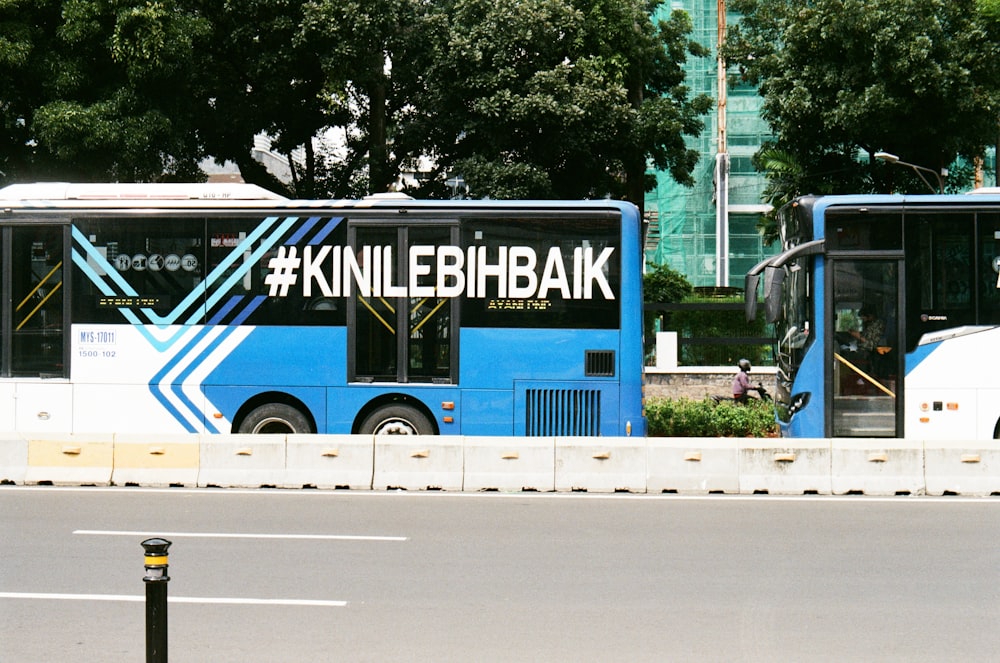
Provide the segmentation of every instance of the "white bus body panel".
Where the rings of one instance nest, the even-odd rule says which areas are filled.
[[[937,333],[938,337],[943,338],[921,362],[906,375],[905,433],[908,438],[934,440],[993,439],[995,428],[1000,417],[1000,328],[972,327],[960,330],[953,337],[947,337],[947,333]]]
[[[16,387],[13,382],[2,382],[0,385],[0,431],[7,432],[16,430],[15,421],[15,395]]]
[[[74,384],[74,401],[73,432],[99,431],[121,433],[183,433],[187,432],[163,408],[151,395],[148,387],[143,385],[87,384]]]
[[[237,328],[172,325],[167,327],[81,324],[73,326],[71,354],[76,411],[73,418],[74,431],[104,430],[110,422],[116,432],[205,432],[204,419],[212,416],[216,410],[206,399],[202,390],[202,382],[254,328],[248,327]],[[228,431],[228,423],[214,418],[214,424]]]
[[[72,416],[72,385],[65,381],[49,380],[34,380],[29,382],[17,382],[12,385],[13,389],[13,400],[15,411],[14,419],[16,428],[19,432],[32,433],[48,432],[61,433],[71,430]]]

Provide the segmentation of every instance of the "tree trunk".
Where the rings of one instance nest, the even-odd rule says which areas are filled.
[[[626,198],[638,206],[641,218],[644,213],[646,162],[644,153],[639,149],[626,157],[624,162],[625,174],[625,184]],[[643,102],[644,94],[642,81],[633,77],[628,86],[628,94],[629,102],[633,109],[638,110]]]
[[[372,78],[373,82],[369,88],[369,194],[387,192],[391,179],[388,170],[388,164],[386,104],[386,80],[382,71],[384,64],[379,60],[373,63]]]

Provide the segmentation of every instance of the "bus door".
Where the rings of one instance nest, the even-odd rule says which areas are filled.
[[[903,351],[901,331],[902,258],[854,257],[845,258],[831,257],[828,264],[832,273],[832,285],[828,311],[831,371],[827,382],[828,404],[828,437],[898,437],[901,431],[903,370]]]
[[[399,226],[395,224],[365,225],[358,223],[348,227],[348,241],[357,260],[359,273],[370,280],[370,288],[353,287],[348,312],[349,380],[360,382],[436,383],[449,384],[457,382],[457,314],[459,297],[439,297],[436,274],[437,248],[441,246],[459,247],[458,226],[444,225]],[[411,263],[417,270],[411,275]]]
[[[22,431],[71,430],[71,389],[68,383],[44,384],[37,379],[68,378],[67,303],[64,277],[68,273],[66,259],[66,237],[68,225],[25,225],[5,228],[0,241],[0,280],[3,294],[2,317],[0,324],[0,376],[29,379],[6,389],[16,389],[14,418],[16,429]]]

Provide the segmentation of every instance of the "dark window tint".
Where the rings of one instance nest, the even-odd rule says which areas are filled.
[[[331,275],[321,246],[342,244],[345,236],[339,218],[274,216],[263,218],[150,218],[80,219],[75,222],[75,248],[84,259],[74,282],[74,320],[78,322],[123,322],[163,324],[205,324],[302,325],[343,324],[345,319],[342,299],[325,295]]]
[[[465,221],[462,226],[462,241],[466,251],[466,274],[474,283],[467,283],[462,308],[462,325],[468,327],[615,328],[619,325],[621,262],[618,227],[617,222],[576,219],[491,219]],[[471,247],[475,247],[474,257],[469,259]]]
[[[10,375],[18,376],[65,377],[63,301],[64,272],[63,226],[27,226],[12,228],[10,300],[11,316],[4,326],[9,325],[12,345],[11,352]]]
[[[827,212],[826,235],[826,250],[898,250],[902,248],[902,213],[898,211],[862,208],[842,209],[833,208]]]
[[[908,215],[906,221],[907,349],[913,349],[923,333],[975,323],[975,278],[973,242],[974,218],[973,213],[922,213]]]
[[[979,324],[1000,324],[1000,214],[994,213],[986,213],[978,215],[979,253],[977,272],[979,284]]]
[[[75,322],[104,323],[134,322],[167,324],[204,321],[204,298],[198,287],[204,283],[204,221],[200,219],[154,218],[95,218],[75,220],[74,248],[78,255],[77,276],[74,280],[73,314]]]
[[[331,261],[332,246],[341,246],[345,241],[346,234],[342,218],[318,217],[271,217],[263,219],[227,219],[209,220],[206,237],[208,270],[208,321],[213,324],[294,325],[343,325],[346,319],[344,301],[340,295],[332,296],[333,275]]]

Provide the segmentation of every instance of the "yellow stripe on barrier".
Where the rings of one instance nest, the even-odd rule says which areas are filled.
[[[153,445],[142,443],[125,443],[117,442],[114,448],[114,468],[145,469],[174,468],[199,468],[200,446],[196,443],[160,443]]]
[[[113,461],[113,442],[83,442],[67,444],[65,440],[28,440],[28,466],[33,467],[104,467],[111,468]]]

